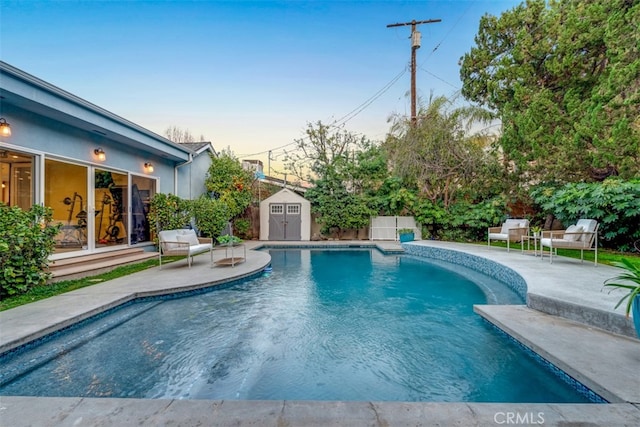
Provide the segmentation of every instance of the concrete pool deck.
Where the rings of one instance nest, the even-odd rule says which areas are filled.
[[[0,396],[0,426],[83,426],[172,425],[181,426],[204,425],[267,425],[316,426],[335,425],[443,425],[480,426],[514,424],[556,426],[580,425],[591,426],[640,426],[640,340],[630,337],[630,324],[621,309],[613,310],[620,294],[602,292],[602,282],[618,273],[613,267],[557,257],[553,263],[516,250],[508,252],[504,248],[442,242],[422,241],[409,244],[460,252],[485,258],[513,269],[527,282],[529,306],[475,306],[476,312],[608,400],[611,404],[551,404],[388,402],[266,401],[232,401],[96,398],[46,398],[11,396]],[[268,254],[250,249],[271,244],[299,246],[376,245],[388,253],[398,252],[400,245],[394,242],[247,242],[247,261],[234,267],[211,267],[208,255],[199,255],[190,270],[183,260],[92,286],[0,313],[0,353],[137,297],[187,290],[257,274],[271,261]],[[213,259],[224,258],[224,250],[216,250]]]

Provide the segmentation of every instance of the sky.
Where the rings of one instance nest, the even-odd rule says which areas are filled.
[[[437,19],[441,22],[416,26],[421,35],[421,47],[417,52],[417,96],[426,103],[430,95],[453,97],[460,93],[459,59],[473,47],[481,15],[487,13],[497,16],[521,3],[514,0],[353,1],[341,0],[295,1],[198,1],[6,0],[0,1],[0,59],[24,71],[160,135],[173,125],[213,143],[215,150],[230,148],[239,159],[261,159],[267,168],[269,150],[274,166],[284,157],[284,151],[292,149],[310,123],[334,124],[376,142],[385,139],[391,115],[410,115],[410,88],[411,26],[387,28],[388,24]]]

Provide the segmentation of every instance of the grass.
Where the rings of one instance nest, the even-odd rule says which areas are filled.
[[[156,258],[139,263],[118,267],[109,272],[98,275],[72,280],[62,281],[35,287],[29,290],[27,293],[6,298],[0,301],[0,311],[6,310],[19,306],[92,285],[128,275],[134,273],[153,267],[158,266],[159,262]],[[598,263],[611,265],[623,259],[627,259],[633,264],[640,267],[640,255],[603,250],[598,250]],[[580,250],[574,250],[560,249],[557,253],[561,256],[580,259]],[[595,253],[592,251],[585,251],[584,256],[585,261],[593,262]],[[501,247],[506,248],[506,242],[492,242],[492,246]],[[520,251],[521,249],[520,244],[510,244],[510,249]],[[167,262],[172,262],[185,257],[166,257]]]
[[[604,264],[611,265],[624,259],[628,259],[631,263],[640,267],[640,254],[626,253],[602,249],[598,249],[598,264]],[[558,255],[570,258],[580,259],[580,250],[566,249],[558,249]],[[595,256],[595,251],[584,251],[584,258],[585,262],[594,262]],[[506,242],[496,241],[498,242],[491,242],[491,246],[506,248]],[[522,246],[518,243],[510,243],[510,249],[520,251]],[[549,255],[548,247],[545,251],[545,257],[546,259]],[[531,245],[531,250],[533,249],[533,245]],[[486,241],[482,243],[486,245]]]
[[[151,259],[138,263],[121,266],[103,274],[71,280],[67,280],[34,287],[24,294],[8,297],[0,301],[0,311],[2,311],[71,291],[100,283],[117,278],[129,275],[159,265],[158,259]],[[170,262],[184,258],[185,257],[163,257],[163,263]]]

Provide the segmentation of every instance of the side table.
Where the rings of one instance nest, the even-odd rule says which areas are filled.
[[[522,253],[525,253],[524,244],[526,240],[527,247],[527,251],[530,252],[530,244],[532,240],[534,244],[533,254],[536,256],[538,255],[538,240],[540,239],[540,235],[539,233],[535,233],[532,235],[522,235],[521,238],[521,243]]]
[[[217,261],[215,261],[215,265],[222,266],[230,266],[234,267],[235,265],[246,261],[246,247],[243,243],[238,245],[231,245],[233,246],[226,245],[224,246],[225,252],[225,257]],[[234,253],[238,248],[242,247],[243,252],[242,253],[243,256],[238,256]]]

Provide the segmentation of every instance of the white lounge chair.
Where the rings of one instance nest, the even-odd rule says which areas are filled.
[[[508,219],[499,227],[488,227],[488,245],[489,247],[492,240],[505,241],[507,242],[507,250],[509,253],[510,247],[510,242],[521,242],[523,235],[529,235],[529,219]]]
[[[540,240],[542,259],[544,255],[544,247],[549,247],[550,263],[552,263],[554,252],[557,256],[557,248],[568,249],[576,249],[581,251],[581,262],[583,262],[584,250],[595,250],[595,256],[594,265],[597,265],[598,235],[598,231],[599,225],[597,221],[592,219],[580,219],[575,225],[571,225],[565,230],[543,232],[543,236]]]
[[[213,259],[213,255],[212,251],[213,247],[211,238],[198,238],[194,230],[190,229],[175,229],[173,230],[166,230],[160,231],[158,235],[159,239],[160,269],[162,268],[162,256],[187,256],[188,266],[191,267],[192,261],[194,255],[210,251],[211,262]]]

